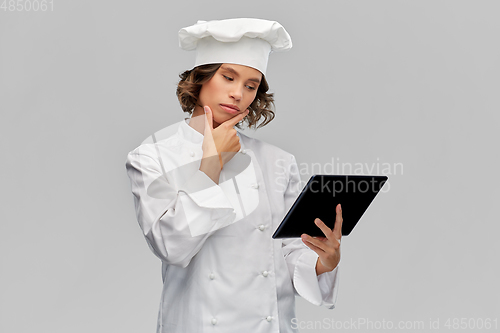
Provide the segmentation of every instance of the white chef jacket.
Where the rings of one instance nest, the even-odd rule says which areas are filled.
[[[203,135],[188,125],[190,118],[186,118],[166,131],[158,131],[127,155],[126,167],[131,183],[137,218],[150,249],[162,262],[163,287],[158,317],[157,333],[192,332],[297,332],[292,320],[295,316],[295,295],[299,295],[313,304],[333,309],[338,291],[338,266],[332,271],[317,276],[315,268],[318,255],[304,244],[300,238],[288,239],[272,239],[272,235],[301,191],[301,181],[294,156],[275,146],[247,136],[237,131],[242,149],[222,168],[219,184],[214,183],[204,172],[199,170],[202,154]]]

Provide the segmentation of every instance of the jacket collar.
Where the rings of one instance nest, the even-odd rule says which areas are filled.
[[[195,144],[202,144],[204,136],[204,135],[200,133],[190,126],[189,127],[189,122],[192,118],[184,118],[183,122],[182,120],[178,129],[178,134],[183,138]]]

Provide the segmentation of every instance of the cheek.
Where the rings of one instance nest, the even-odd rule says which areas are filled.
[[[246,101],[247,107],[251,105],[255,99],[256,97],[256,93],[251,93],[248,97],[248,99]]]
[[[209,103],[211,96],[214,96],[215,91],[213,79],[211,79],[211,80],[202,85],[199,95],[199,100],[204,103],[207,104]]]

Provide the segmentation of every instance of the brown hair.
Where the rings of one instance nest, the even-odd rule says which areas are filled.
[[[202,85],[210,80],[214,75],[222,64],[208,64],[198,66],[191,70],[188,70],[179,75],[180,79],[177,87],[176,94],[184,112],[192,114],[197,104]],[[248,128],[259,128],[264,126],[274,119],[275,114],[271,109],[271,104],[274,108],[274,102],[273,93],[267,93],[269,86],[263,74],[262,79],[257,91],[255,99],[248,108],[250,112],[244,119],[248,124]],[[257,122],[264,117],[264,121],[256,127]],[[235,125],[241,130],[241,122]]]

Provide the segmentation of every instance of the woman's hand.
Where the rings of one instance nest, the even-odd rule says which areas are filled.
[[[217,128],[213,129],[213,117],[211,109],[207,106],[203,107],[206,115],[205,120],[204,138],[202,147],[203,151],[203,156],[204,158],[218,155],[221,168],[240,150],[241,146],[237,135],[237,131],[233,127],[242,120],[249,113],[248,109],[244,112],[237,115],[220,124]]]
[[[343,220],[341,206],[339,203],[336,208],[336,218],[333,231],[329,228],[318,218],[315,220],[315,224],[321,229],[325,236],[326,237],[312,237],[306,234],[302,234],[302,239],[306,245],[318,254],[319,256],[316,266],[316,273],[319,275],[325,272],[332,271],[338,264],[340,260],[340,244],[342,236],[341,229]]]

